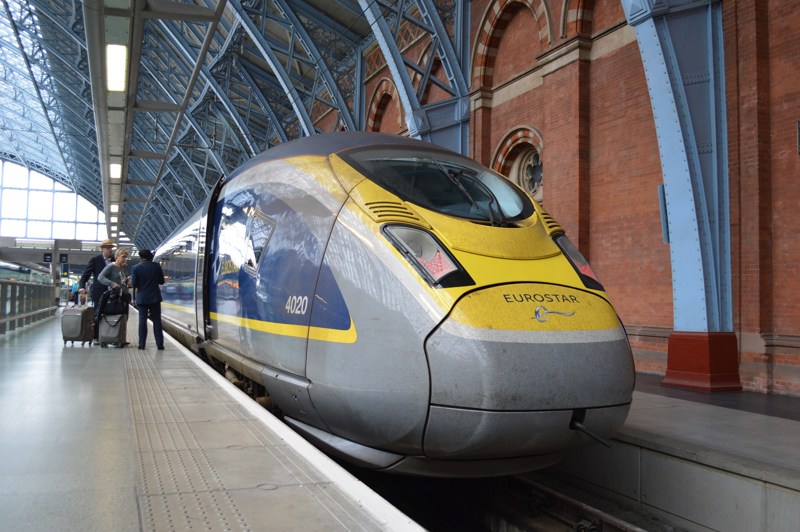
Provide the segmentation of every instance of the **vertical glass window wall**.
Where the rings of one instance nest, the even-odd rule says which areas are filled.
[[[44,175],[4,160],[0,169],[0,236],[7,237],[38,239],[73,239],[91,241],[99,241],[107,238],[104,213],[87,201],[63,185]]]

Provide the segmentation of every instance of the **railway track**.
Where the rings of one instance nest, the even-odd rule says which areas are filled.
[[[489,511],[486,522],[487,530],[510,532],[545,531],[601,532],[645,532],[645,529],[544,485],[522,476],[509,477],[506,489],[491,496],[489,502]]]
[[[614,507],[609,511],[599,508],[600,504],[583,494],[569,495],[559,487],[555,489],[545,484],[546,479],[538,474],[479,479],[448,479],[401,477],[351,469],[356,476],[430,532],[449,532],[456,529],[462,532],[558,532],[562,531],[583,532],[677,532],[682,530],[661,520],[624,509],[616,505],[601,505]]]

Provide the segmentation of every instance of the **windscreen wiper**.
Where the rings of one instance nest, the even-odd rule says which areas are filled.
[[[480,208],[479,204],[474,200],[461,182],[462,177],[467,179],[473,184],[482,190],[489,199],[488,205],[486,209],[491,226],[507,227],[507,221],[496,196],[490,188],[474,174],[463,168],[447,168],[439,162],[432,159],[433,161],[463,193],[471,202],[474,207]],[[496,214],[499,218],[499,222],[496,221]],[[496,207],[497,211],[494,211],[493,205]]]
[[[495,222],[495,216],[491,204],[497,201],[493,193],[479,180],[469,174],[463,169],[447,168],[440,162],[431,158],[429,160],[437,166],[469,201],[473,208],[483,210],[478,202],[472,196],[461,181],[462,176],[468,178],[470,182],[475,184],[484,191],[489,198],[489,206],[486,210],[491,225],[494,226],[500,225]],[[505,221],[501,212],[501,219],[504,225]]]

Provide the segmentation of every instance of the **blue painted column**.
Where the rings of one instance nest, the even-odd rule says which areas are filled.
[[[737,342],[733,331],[730,257],[729,202],[722,18],[721,0],[621,0],[628,21],[635,29],[652,104],[664,181],[664,194],[672,272],[674,329],[669,339],[668,364],[664,384],[706,391],[740,389]]]

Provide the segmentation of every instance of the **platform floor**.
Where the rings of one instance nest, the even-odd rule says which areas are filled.
[[[63,346],[58,316],[0,336],[0,530],[29,531],[296,530],[420,530],[415,523],[290,430],[169,337],[164,351],[156,351],[151,334],[148,349]],[[571,480],[687,530],[758,531],[795,531],[800,520],[800,399],[743,392],[699,393],[660,386],[658,377],[639,375],[629,419],[609,450],[598,445],[572,455],[552,470],[555,476]],[[135,344],[136,314],[131,311],[128,340]]]
[[[156,351],[151,331],[147,350],[136,350],[137,314],[132,310],[128,330],[129,348],[112,348],[63,345],[58,316],[0,336],[0,529],[7,531],[74,531],[251,530],[255,531],[318,530],[420,530],[416,524],[270,415],[169,337],[164,351]]]
[[[623,430],[613,439],[611,449],[597,446],[575,453],[554,468],[554,476],[569,480],[595,492],[633,506],[642,513],[662,518],[684,530],[738,532],[800,530],[800,398],[744,392],[717,392],[710,394],[662,386],[660,377],[637,374],[637,383],[631,410]]]

